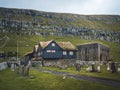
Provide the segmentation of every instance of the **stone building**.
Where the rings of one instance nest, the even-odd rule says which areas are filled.
[[[110,50],[109,47],[106,46],[102,44],[96,43],[89,43],[87,44],[78,45],[77,47],[78,49],[78,56],[77,54],[78,60],[85,61],[105,61],[109,60],[109,54]]]

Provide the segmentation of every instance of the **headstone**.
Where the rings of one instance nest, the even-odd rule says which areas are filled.
[[[82,70],[81,69],[81,65],[79,64],[77,64],[76,69],[78,71]]]
[[[2,62],[1,64],[0,62],[0,70],[3,70],[7,68],[8,67],[6,62]]]
[[[25,76],[29,76],[29,71],[30,67],[26,67],[25,74]]]
[[[95,68],[94,64],[90,65],[86,70],[86,71],[91,72],[95,72],[96,71]]]
[[[93,63],[92,66],[92,72],[95,72],[95,67]]]
[[[25,74],[25,66],[23,65],[21,65],[21,70],[20,68],[21,72],[21,76],[24,76]]]
[[[97,67],[97,71],[100,72],[101,70],[101,66],[99,64]]]
[[[107,70],[110,71],[111,69],[110,68],[110,64],[107,65]]]
[[[111,69],[112,73],[115,73],[116,71],[116,66],[114,62],[112,62],[111,65]]]
[[[46,66],[44,65],[44,61],[41,61],[42,67]]]
[[[15,67],[13,62],[11,65],[11,71],[15,71]]]
[[[19,74],[19,65],[16,63],[14,63],[15,69],[15,73],[18,74]]]
[[[92,70],[92,66],[90,65],[86,70],[86,71],[91,72]]]
[[[29,76],[29,70],[31,66],[31,61],[29,61],[27,66],[25,68],[25,76]]]
[[[120,72],[120,67],[119,68],[118,66],[117,71]]]

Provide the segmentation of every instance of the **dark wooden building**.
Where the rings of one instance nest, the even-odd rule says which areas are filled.
[[[57,42],[53,40],[45,42],[40,42],[39,44],[34,46],[33,53],[34,58],[38,58],[49,59],[75,59],[77,55],[77,50],[76,45],[75,47],[72,43],[68,42]]]
[[[77,50],[78,55],[77,53],[77,58],[82,61],[105,61],[109,60],[109,54],[110,50],[109,47],[106,46],[102,44],[96,43],[88,43],[90,44],[85,44],[79,45],[77,46],[78,52]]]

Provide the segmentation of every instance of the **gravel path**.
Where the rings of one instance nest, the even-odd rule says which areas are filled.
[[[105,85],[108,85],[116,87],[120,87],[120,81],[118,80],[114,80],[108,79],[98,78],[89,76],[85,76],[81,75],[73,74],[66,72],[61,72],[53,70],[48,70],[41,68],[32,68],[32,69],[44,72],[51,73],[57,75],[66,76],[71,78],[75,78],[79,80],[84,80],[96,83],[101,83]]]

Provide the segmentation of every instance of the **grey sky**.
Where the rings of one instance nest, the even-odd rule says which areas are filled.
[[[52,12],[56,12],[69,13],[84,14],[116,14],[120,15],[120,0],[0,0],[0,7],[4,7],[17,8],[32,9],[43,11]]]

